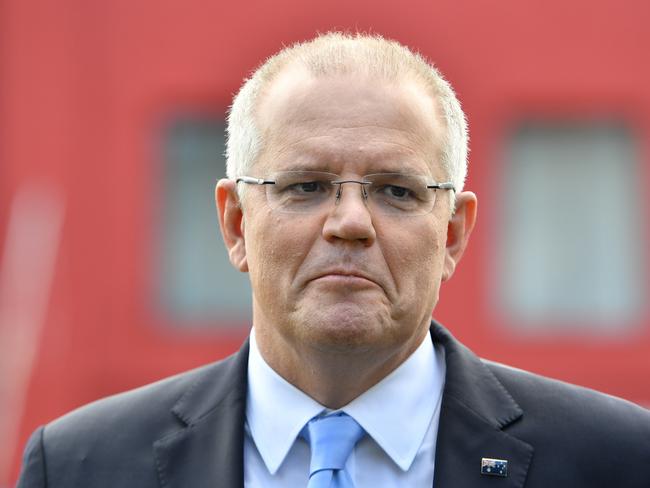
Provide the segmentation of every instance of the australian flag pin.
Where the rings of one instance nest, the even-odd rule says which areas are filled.
[[[508,461],[499,459],[487,458],[482,458],[481,463],[481,474],[491,476],[507,477],[508,473]]]

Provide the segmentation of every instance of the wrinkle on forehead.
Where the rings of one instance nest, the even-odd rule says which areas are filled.
[[[314,78],[305,69],[291,68],[282,72],[262,97],[257,116],[257,120],[265,144],[262,151],[265,160],[274,159],[288,153],[319,152],[328,157],[348,157],[355,152],[368,158],[380,158],[385,150],[392,154],[410,154],[428,162],[439,160],[443,127],[442,118],[436,103],[420,84],[406,77],[399,82],[364,79],[361,75],[339,75],[322,78]]]
[[[274,170],[295,170],[299,169],[316,170],[338,173],[341,167],[346,163],[355,162],[372,168],[372,172],[402,172],[406,166],[427,166],[429,162],[425,156],[414,150],[410,146],[393,142],[371,143],[359,143],[342,150],[340,139],[329,136],[315,136],[291,142],[285,145],[274,145],[271,152],[266,155],[265,161],[275,161]],[[413,172],[418,170],[414,167]]]

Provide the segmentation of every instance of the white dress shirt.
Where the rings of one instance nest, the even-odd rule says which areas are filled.
[[[425,339],[412,355],[389,375],[340,410],[352,416],[368,433],[355,447],[346,464],[346,468],[357,488],[407,487],[414,488],[433,486],[435,449],[445,372],[444,349],[434,346],[428,333]],[[309,475],[310,451],[308,443],[297,436],[309,420],[327,409],[285,380],[264,361],[257,346],[253,329],[250,339],[250,353],[248,363],[248,382],[244,453],[244,476],[246,488],[299,488],[307,486]]]

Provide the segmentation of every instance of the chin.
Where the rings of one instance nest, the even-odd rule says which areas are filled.
[[[320,349],[338,350],[342,352],[357,351],[376,347],[386,340],[390,335],[390,328],[386,319],[378,315],[376,311],[370,311],[355,305],[344,305],[340,304],[335,307],[322,307],[317,311],[312,311],[309,318],[305,323],[308,324],[304,331],[304,339],[314,347]]]

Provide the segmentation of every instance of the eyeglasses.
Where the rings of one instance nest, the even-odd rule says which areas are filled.
[[[281,212],[307,214],[321,212],[334,197],[335,205],[340,202],[344,183],[354,183],[359,185],[362,197],[372,212],[383,214],[403,216],[422,215],[432,212],[436,199],[436,189],[456,191],[452,182],[439,183],[431,182],[426,176],[394,173],[384,173],[365,175],[361,180],[341,179],[340,175],[325,172],[311,171],[285,171],[273,174],[269,179],[244,176],[236,178],[236,182],[265,186],[267,200],[270,207]]]

